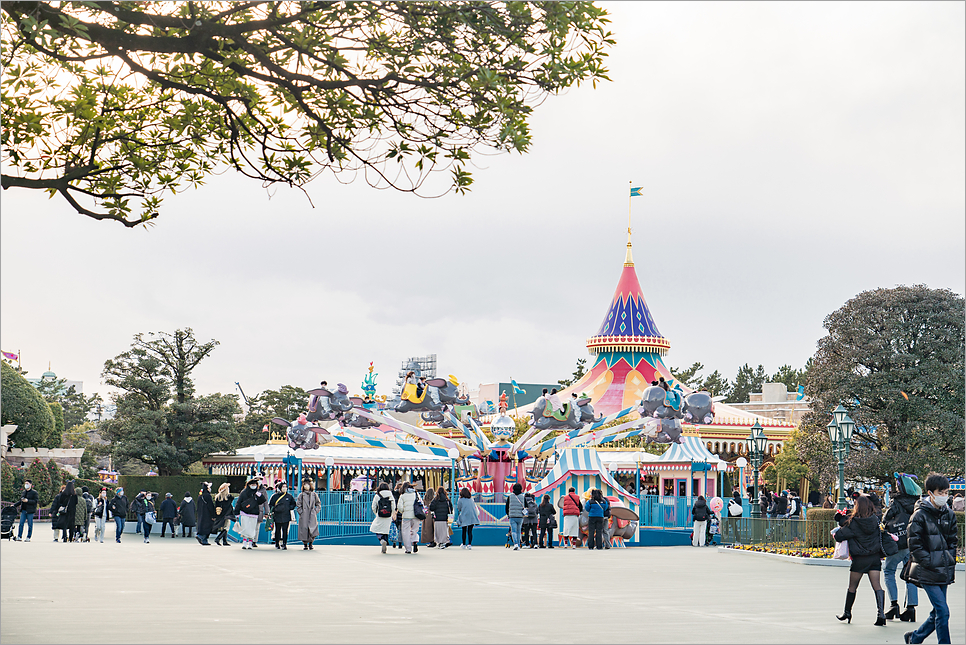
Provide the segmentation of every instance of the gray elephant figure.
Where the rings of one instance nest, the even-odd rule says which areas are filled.
[[[645,445],[652,443],[683,443],[680,438],[683,431],[683,426],[680,419],[659,419],[660,428],[655,435],[648,434],[646,437]]]
[[[555,415],[551,413],[550,403],[541,397],[531,410],[532,424],[537,430],[556,429],[579,429],[586,423],[591,423],[600,420],[603,416],[594,417],[594,410],[589,398],[579,399],[575,409],[571,401],[565,403],[566,416],[559,413]]]
[[[289,447],[294,450],[299,448],[306,449],[312,449],[318,447],[320,440],[322,444],[327,442],[326,437],[331,437],[325,430],[317,426],[311,425],[303,413],[294,423],[278,417],[273,418],[272,422],[287,428],[286,435]]]
[[[469,403],[468,397],[461,398],[456,385],[451,382],[441,378],[435,378],[427,380],[427,391],[423,395],[422,402],[416,403],[403,399],[395,406],[395,411],[402,413],[407,412],[443,412],[448,406],[465,405]]]
[[[684,414],[683,419],[686,423],[697,424],[710,424],[714,419],[714,405],[711,395],[706,391],[697,391],[690,394],[685,397],[684,406]]]
[[[660,383],[656,382],[644,390],[638,410],[642,417],[649,417],[661,419],[684,418],[684,406],[683,393],[675,389],[665,389],[666,385],[662,378]]]
[[[348,391],[345,385],[340,383],[334,392],[323,387],[308,391],[310,395],[308,421],[326,421],[339,418],[344,414],[352,410],[353,404],[348,395]]]
[[[343,427],[350,427],[363,429],[377,427],[381,425],[378,421],[374,421],[353,412],[347,412],[339,419],[340,423]],[[354,407],[362,409],[368,412],[374,412],[376,411],[366,406],[363,399],[353,396],[350,400]]]

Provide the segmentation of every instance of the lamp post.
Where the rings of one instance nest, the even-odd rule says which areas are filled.
[[[334,459],[331,455],[325,458],[325,464],[327,472],[326,482],[327,484],[327,492],[331,493],[332,489],[331,482],[331,470],[334,463]]]
[[[460,457],[460,453],[458,449],[454,447],[452,447],[447,450],[447,454],[451,460],[451,487],[450,500],[456,500],[455,483],[455,468],[456,460]],[[454,507],[455,509],[455,502]]]
[[[256,463],[256,474],[260,474],[262,469],[261,465],[265,458],[265,454],[260,450],[253,453],[253,458]]]
[[[727,462],[721,460],[719,456],[715,455],[718,460],[716,466],[716,470],[718,474],[717,480],[718,480],[717,486],[718,490],[716,492],[717,496],[724,498],[725,497],[723,489],[723,477],[724,473],[727,469]]]
[[[758,488],[759,470],[762,464],[767,438],[762,431],[762,427],[758,421],[756,421],[747,440],[747,445],[748,451],[751,457],[751,462],[754,469],[754,498],[751,502],[751,517],[756,518],[761,518],[761,511],[758,499]]]
[[[297,461],[297,465],[298,469],[297,474],[297,479],[295,489],[297,491],[301,491],[302,481],[302,462],[305,455],[305,451],[302,447],[295,450],[295,457]]]
[[[745,484],[744,475],[744,468],[748,465],[748,461],[743,457],[738,457],[735,462],[735,464],[739,469],[739,490],[742,497],[744,497],[746,488]]]
[[[837,508],[841,510],[847,507],[844,485],[844,464],[850,450],[851,437],[855,426],[854,422],[848,415],[848,411],[841,403],[832,413],[833,417],[827,426],[827,431],[833,447],[833,452],[838,460],[839,480],[839,496],[837,504]]]

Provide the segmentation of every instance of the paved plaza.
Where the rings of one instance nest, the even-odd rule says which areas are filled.
[[[517,642],[698,643],[901,643],[909,624],[892,622],[886,627],[874,627],[875,599],[867,581],[859,592],[852,625],[840,624],[832,615],[842,609],[848,573],[844,568],[805,566],[744,554],[723,554],[712,548],[670,547],[632,548],[599,552],[580,550],[528,550],[516,552],[496,547],[421,551],[413,556],[396,549],[383,556],[376,547],[340,546],[282,552],[263,546],[255,551],[199,545],[193,540],[154,537],[148,546],[131,535],[121,544],[66,544],[50,542],[50,533],[42,524],[30,544],[4,542],[0,548],[0,640],[4,643],[373,643],[420,642],[513,643]],[[950,587],[952,643],[966,641],[965,580]]]

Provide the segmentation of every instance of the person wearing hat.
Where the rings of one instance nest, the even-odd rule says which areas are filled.
[[[165,531],[166,527],[170,526],[171,532],[171,539],[175,538],[175,532],[174,521],[177,514],[177,506],[173,500],[171,492],[166,492],[164,501],[161,503],[160,508],[162,520],[161,537],[165,537]]]
[[[120,543],[129,507],[129,503],[127,497],[125,496],[123,487],[118,487],[115,491],[114,496],[108,505],[108,509],[113,517],[116,525],[116,542]]]
[[[277,492],[272,496],[269,503],[275,528],[274,535],[275,549],[287,550],[287,540],[289,525],[293,518],[296,505],[296,499],[289,493],[287,483],[283,481],[277,484],[276,488]]]
[[[196,505],[189,492],[185,492],[184,497],[178,508],[178,515],[182,529],[182,537],[192,537],[193,530],[196,525]]]
[[[207,538],[213,531],[213,524],[215,513],[215,506],[210,491],[211,483],[207,482],[203,482],[199,496],[198,513],[198,528],[196,536],[197,541],[203,545],[210,545]]]
[[[260,476],[254,474],[246,483],[245,488],[239,496],[235,506],[235,513],[239,520],[240,527],[239,532],[242,538],[242,549],[251,549],[253,544],[257,537],[259,510],[259,506],[266,501],[264,492],[259,489]]]

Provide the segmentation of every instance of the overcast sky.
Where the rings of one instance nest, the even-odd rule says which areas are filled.
[[[203,188],[167,198],[156,227],[138,231],[77,216],[63,200],[15,188],[2,193],[0,342],[4,351],[21,351],[28,376],[39,376],[50,364],[60,377],[84,381],[84,392],[108,391],[99,378],[104,361],[128,348],[134,333],[192,327],[201,340],[218,339],[221,344],[195,372],[198,391],[231,393],[239,380],[248,394],[289,384],[310,388],[322,380],[345,383],[356,393],[370,360],[375,362],[380,392],[388,394],[402,358],[436,352],[440,370],[470,384],[508,380],[550,382],[569,376],[606,313],[623,264],[629,180],[645,189],[633,202],[634,252],[638,274],[656,324],[672,344],[666,363],[682,367],[698,360],[730,377],[746,362],[774,372],[783,362],[799,368],[814,352],[824,317],[861,291],[906,283],[966,292],[966,166],[966,32],[963,2],[867,3],[606,3],[617,42],[607,62],[613,82],[577,88],[546,101],[533,116],[531,153],[480,157],[471,194],[430,200],[322,178],[309,186],[315,210],[300,192],[281,189],[270,197],[260,185],[231,174],[213,178]]]

